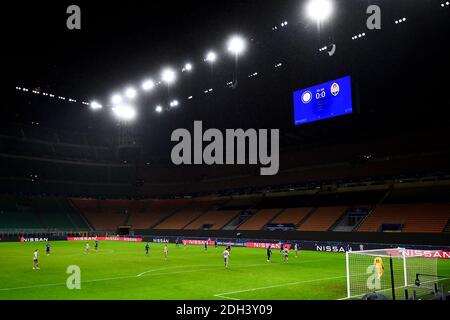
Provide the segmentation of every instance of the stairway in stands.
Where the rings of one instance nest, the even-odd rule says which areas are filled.
[[[447,223],[443,231],[445,233],[450,233],[450,218],[447,222]]]

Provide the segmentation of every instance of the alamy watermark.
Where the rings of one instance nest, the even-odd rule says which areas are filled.
[[[79,6],[77,5],[71,5],[67,7],[66,13],[71,15],[67,18],[66,23],[66,25],[69,30],[80,30],[81,28],[81,10]]]
[[[249,129],[245,131],[242,129],[226,129],[224,135],[219,129],[209,129],[203,132],[203,126],[202,121],[195,121],[193,137],[187,129],[177,129],[171,134],[171,142],[179,142],[173,148],[171,154],[171,159],[174,165],[200,165],[204,164],[209,165],[244,165],[246,164],[255,165],[259,164],[263,166],[260,170],[260,175],[276,175],[279,170],[279,129],[269,129]],[[203,144],[204,142],[208,144],[204,148]],[[270,145],[270,154],[269,151],[269,143]]]
[[[66,285],[69,290],[80,290],[81,288],[81,271],[79,266],[75,265],[71,265],[67,267],[66,273],[70,275],[67,279],[66,284]]]
[[[371,5],[367,8],[366,13],[371,15],[367,19],[366,25],[369,30],[380,29],[381,29],[381,9],[379,6],[375,5]]]

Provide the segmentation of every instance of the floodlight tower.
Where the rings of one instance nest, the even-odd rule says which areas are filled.
[[[205,59],[204,61],[208,63],[210,66],[210,70],[211,80],[213,76],[213,67],[217,59],[217,55],[214,51],[210,50],[206,55]]]
[[[163,70],[161,74],[161,79],[167,86],[167,99],[170,99],[170,86],[176,81],[176,77],[177,77],[176,73],[173,69],[169,68],[167,68]]]
[[[309,18],[318,22],[319,24],[329,19],[333,12],[334,8],[333,9],[333,4],[331,0],[309,0],[309,1],[306,5],[306,12]]]
[[[245,40],[241,36],[235,35],[231,37],[230,38],[227,43],[227,48],[229,52],[235,56],[235,69],[233,82],[235,87],[237,84],[238,62],[239,55],[241,55],[246,49],[246,44]]]

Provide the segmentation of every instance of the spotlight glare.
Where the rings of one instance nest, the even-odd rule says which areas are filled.
[[[104,107],[101,104],[95,101],[92,101],[90,104],[91,109],[96,110],[101,109]]]
[[[149,80],[151,79],[144,81],[142,85],[142,89],[145,91],[149,91],[153,89],[155,85],[153,80]]]
[[[132,99],[136,98],[137,94],[136,90],[135,89],[130,87],[131,88],[126,89],[125,93],[127,97],[127,98]]]
[[[179,104],[178,100],[172,100],[174,101],[170,102],[170,107],[177,107]]]
[[[211,51],[209,51],[206,56],[205,61],[210,63],[214,63],[217,59],[217,56],[215,52]]]
[[[168,68],[162,71],[161,77],[162,81],[169,85],[173,83],[176,79],[176,74],[172,69]]]
[[[245,51],[246,47],[246,45],[245,41],[242,37],[238,36],[233,36],[229,39],[228,44],[228,51],[236,55],[238,55]]]
[[[113,104],[119,104],[121,103],[123,99],[121,95],[117,94],[116,94],[114,95],[113,95],[111,100]]]
[[[155,111],[158,113],[161,113],[163,110],[162,106],[159,105],[155,107]]]
[[[310,0],[307,4],[306,10],[309,17],[314,20],[321,22],[329,18],[333,10],[333,6],[331,1],[329,0]]]
[[[183,70],[187,71],[191,71],[193,68],[192,64],[190,63],[186,63],[183,69]]]
[[[133,120],[136,116],[136,111],[133,107],[126,105],[119,105],[114,107],[113,106],[112,110],[114,114],[119,120],[128,121]]]

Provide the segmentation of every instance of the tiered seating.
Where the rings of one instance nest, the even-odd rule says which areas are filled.
[[[82,210],[85,216],[96,230],[116,230],[117,227],[123,225],[126,221],[128,215],[124,212],[116,210],[113,204],[105,205],[104,203],[110,201],[105,201],[89,199],[72,199],[73,203],[81,210]],[[116,201],[114,204],[118,204]]]
[[[316,210],[305,222],[298,227],[297,231],[328,231],[346,211],[349,208],[346,206],[334,206],[330,207],[321,207]]]
[[[404,226],[401,232],[425,232],[429,233],[442,232],[450,218],[450,203],[421,203],[419,204],[388,204],[380,206],[371,214],[367,218],[358,229],[359,232],[378,232],[382,224],[401,224]]]
[[[292,224],[296,225],[313,209],[309,207],[303,207],[301,208],[288,208],[286,209],[279,215],[272,220],[271,223],[276,224]]]
[[[59,199],[55,198],[34,198],[32,202],[35,210],[38,214],[41,220],[43,225],[47,228],[52,228],[74,230],[76,227],[73,222],[69,219],[68,212],[69,208],[67,206],[63,207],[59,202]]]
[[[186,206],[190,202],[189,200],[179,199],[180,200],[142,201],[143,204],[140,210],[131,212],[128,222],[128,225],[132,226],[135,229],[147,229],[152,227],[162,221],[174,212]]]
[[[190,230],[196,230],[200,229],[205,225],[211,225],[208,230],[218,230],[222,228],[239,214],[240,211],[236,210],[227,211],[223,210],[224,211],[218,210],[213,210],[215,211],[210,211],[202,215],[195,220],[184,228]]]
[[[0,229],[6,230],[7,229],[38,229],[42,228],[38,218],[31,206],[27,205],[17,206],[17,198],[13,197],[6,197],[1,196],[0,199]]]
[[[156,226],[155,229],[183,229],[195,219],[205,212],[209,207],[216,202],[204,201],[195,201],[197,202],[192,202],[189,206],[177,212]]]
[[[279,209],[263,209],[259,211],[242,224],[238,229],[241,230],[260,230],[276,216],[283,209],[277,208]]]

